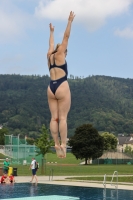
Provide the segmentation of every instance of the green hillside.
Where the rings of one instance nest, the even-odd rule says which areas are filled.
[[[104,76],[92,76],[82,79],[69,79],[69,81],[72,97],[72,102],[71,109],[68,116],[68,134],[69,136],[73,135],[76,127],[82,124],[87,123],[91,123],[99,131],[105,131],[114,132],[115,134],[122,133],[133,133],[133,79],[116,78],[112,77]],[[0,123],[7,127],[10,131],[11,134],[18,134],[31,136],[36,137],[42,124],[45,124],[49,128],[50,114],[49,109],[47,101],[47,87],[49,83],[49,79],[48,75],[42,76],[35,76],[7,75],[0,75]]]

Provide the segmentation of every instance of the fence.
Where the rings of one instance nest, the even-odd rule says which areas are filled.
[[[103,155],[99,158],[92,161],[92,164],[133,164],[133,154],[121,152],[112,150],[108,151],[105,151]]]
[[[4,154],[4,148],[6,148],[2,145],[0,145],[0,153]]]
[[[42,158],[42,155],[37,155],[37,147],[34,145],[28,145],[26,141],[26,139],[20,139],[19,135],[17,136],[9,135],[5,135],[5,143],[4,152],[5,156],[9,157],[11,159],[11,163],[14,164],[27,164],[31,163],[31,160],[34,156],[38,162],[41,162]]]
[[[66,158],[64,159],[57,158],[56,153],[52,154],[53,153],[47,153],[45,157],[44,164],[42,161],[42,156],[38,156],[36,155],[36,151],[37,149],[35,145],[29,145],[25,143],[25,140],[21,140],[18,136],[16,137],[6,136],[7,141],[4,150],[5,153],[7,158],[11,159],[11,167],[17,167],[18,169],[18,174],[21,175],[30,175],[31,173],[28,166],[31,162],[32,157],[35,157],[38,162],[39,162],[40,166],[40,168],[37,173],[39,175],[43,174],[48,175],[49,175],[49,170],[51,173],[51,169],[54,173],[54,177],[56,175],[64,175],[62,176],[69,175],[95,175],[95,174],[104,176],[102,175],[106,174],[111,175],[113,171],[117,171],[121,174],[132,174],[132,170],[133,158],[132,154],[126,154],[122,152],[114,151],[104,152],[104,154],[99,158],[91,161],[93,162],[87,162],[91,164],[85,166],[84,163],[85,165],[84,159],[80,160],[80,159],[77,160],[73,154],[69,151],[67,154]],[[3,159],[1,162],[1,168],[3,165]]]
[[[42,158],[41,154],[39,157],[37,154],[37,147],[34,145],[28,145],[26,141],[26,139],[20,139],[19,135],[17,136],[9,135],[5,135],[5,144],[4,148],[3,145],[0,149],[6,156],[10,157],[12,163],[19,164],[29,164],[31,161],[32,157],[35,157],[38,162],[41,163],[42,163]],[[133,164],[133,154],[127,154],[123,152],[111,150],[109,151],[105,151],[103,155],[99,158],[91,161],[90,163],[93,164],[128,164]],[[69,151],[70,153],[70,148]]]

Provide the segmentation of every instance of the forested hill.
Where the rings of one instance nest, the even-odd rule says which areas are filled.
[[[75,128],[85,123],[91,123],[99,131],[107,131],[116,133],[133,133],[133,79],[129,79],[117,78],[105,76],[92,76],[82,79],[69,79],[69,81],[72,97],[72,104],[71,109],[68,116],[68,137],[75,133],[74,132]],[[49,109],[47,101],[47,87],[49,83],[49,78],[47,75],[42,77],[38,76],[5,75],[0,75],[0,123],[9,128],[11,134],[16,134],[21,133],[21,135],[27,135],[32,137],[36,137],[41,126],[44,124],[49,128],[50,114]]]

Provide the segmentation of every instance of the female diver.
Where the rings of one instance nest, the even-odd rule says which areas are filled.
[[[70,109],[71,101],[71,95],[67,78],[68,73],[67,68],[67,64],[65,58],[67,54],[67,49],[68,41],[70,34],[72,22],[74,18],[75,17],[74,12],[71,11],[69,15],[67,26],[64,35],[63,39],[61,44],[57,44],[56,48],[54,50],[54,28],[50,22],[49,28],[50,26],[50,28],[49,49],[47,55],[49,71],[50,71],[50,78],[51,80],[47,90],[48,102],[51,114],[50,129],[53,138],[55,143],[55,149],[58,157],[63,158],[67,157],[66,156],[66,152],[67,134],[67,116]],[[60,133],[61,143],[59,140],[59,132]]]

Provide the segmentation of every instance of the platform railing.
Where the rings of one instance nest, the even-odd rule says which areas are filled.
[[[106,175],[105,173],[103,183],[105,189],[106,187]]]
[[[118,171],[114,171],[113,175],[112,176],[111,185],[114,185],[117,189],[118,187]],[[116,183],[113,183],[114,177],[116,177]]]
[[[53,179],[53,169],[50,169],[49,177],[49,181],[52,181]]]

